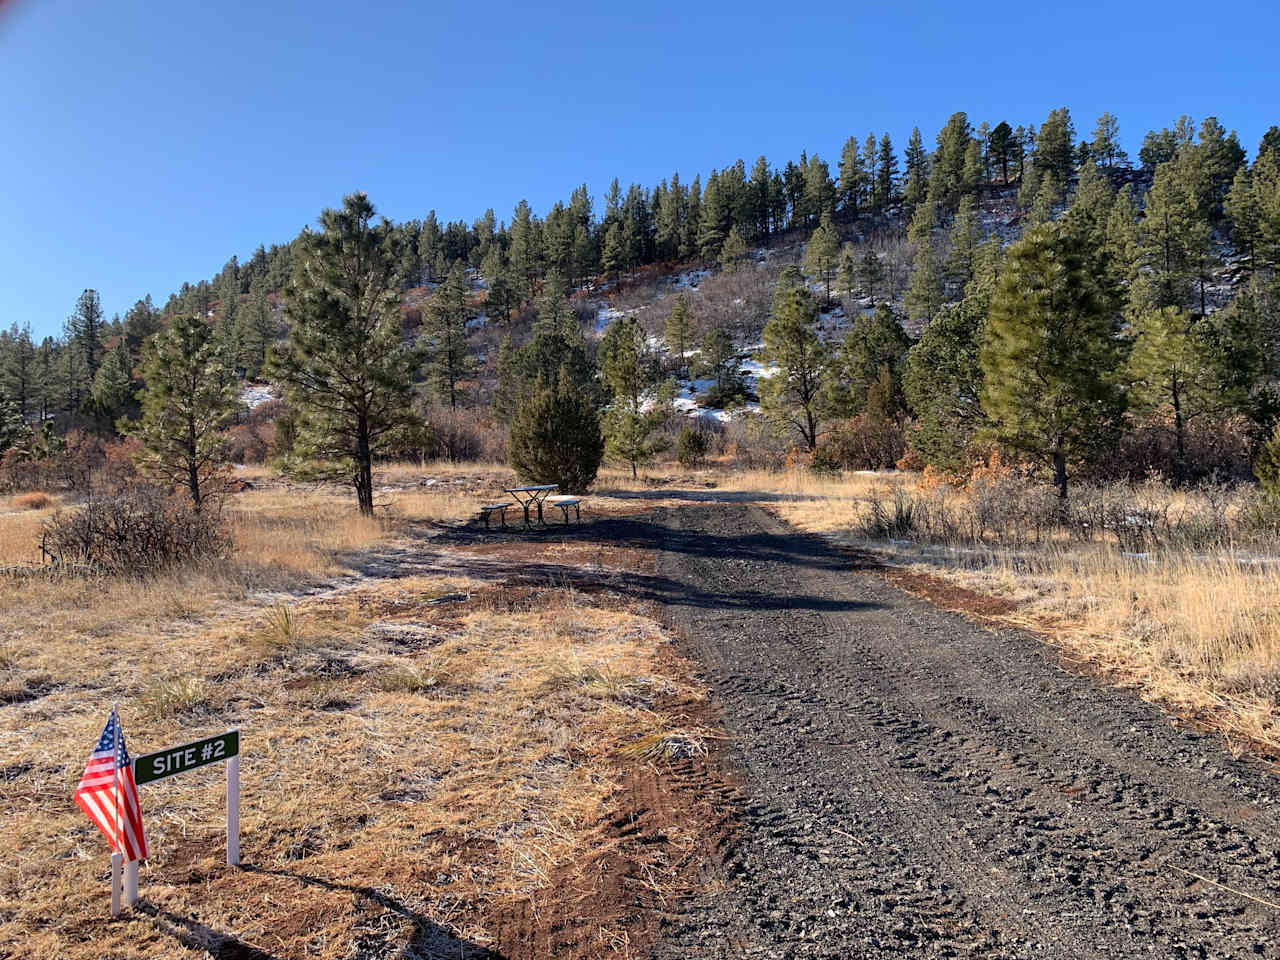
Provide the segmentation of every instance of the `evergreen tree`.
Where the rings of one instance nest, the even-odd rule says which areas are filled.
[[[124,340],[130,357],[131,365],[135,366],[140,363],[143,344],[162,328],[161,313],[154,307],[151,297],[148,295],[137,302],[126,312],[124,320]]]
[[[1006,185],[1009,183],[1009,164],[1014,148],[1014,136],[1012,130],[1007,122],[1002,121],[991,130],[988,141],[989,154],[995,162],[1000,164],[1002,183]]]
[[[971,139],[966,149],[962,171],[961,183],[962,195],[966,197],[976,197],[980,195],[982,187],[986,184],[983,155],[979,141],[975,139]]]
[[[613,395],[604,417],[604,433],[606,440],[606,455],[629,464],[634,478],[638,475],[638,467],[666,447],[665,440],[654,435],[669,413],[669,403],[654,402],[653,389],[657,385],[656,365],[648,355],[645,334],[634,317],[623,317],[610,325],[602,340],[598,359],[602,378]]]
[[[877,158],[875,184],[872,196],[872,206],[878,212],[883,212],[894,199],[898,174],[897,160],[889,134],[885,133],[881,136]]]
[[[928,158],[918,126],[912,132],[905,154],[905,181],[903,198],[909,210],[913,210],[924,198],[929,184]]]
[[[1068,108],[1062,107],[1050,111],[1049,116],[1041,127],[1037,139],[1037,162],[1042,170],[1052,175],[1060,185],[1065,185],[1073,175],[1075,132]]]
[[[583,493],[595,480],[604,451],[604,444],[596,405],[578,385],[572,375],[557,375],[551,384],[540,375],[522,397],[512,419],[509,452],[510,463],[520,478],[533,483],[556,483],[564,493]]]
[[[832,215],[835,207],[836,189],[831,179],[828,164],[816,155],[809,159],[804,175],[804,192],[803,207],[807,222],[820,222],[823,217]]]
[[[762,411],[777,423],[791,426],[798,432],[809,452],[815,448],[823,416],[822,404],[830,363],[830,351],[817,335],[818,305],[807,290],[792,278],[780,279],[772,314],[764,329],[764,349],[761,361],[777,368],[775,373],[760,382]]]
[[[668,350],[678,358],[677,376],[688,376],[687,355],[693,343],[693,323],[690,315],[686,296],[682,293],[674,298],[672,309],[666,322],[665,331]]]
[[[1060,498],[1067,498],[1069,461],[1087,455],[1117,424],[1125,406],[1119,375],[1123,355],[1117,335],[1117,313],[1114,292],[1099,284],[1096,266],[1080,238],[1063,225],[1053,224],[1030,229],[1009,251],[1008,264],[996,284],[980,356],[983,376],[982,408],[993,423],[994,435],[1004,444],[1050,461]]]
[[[103,338],[104,316],[97,291],[92,289],[85,289],[78,300],[74,312],[68,319],[66,327],[68,346],[79,353],[78,367],[84,370],[84,379],[75,388],[80,395],[95,378],[104,351]]]
[[[419,364],[419,356],[402,335],[400,307],[402,237],[387,220],[373,224],[375,209],[363,192],[346,196],[341,210],[325,209],[320,216],[321,232],[305,231],[301,240],[302,251],[287,295],[286,312],[291,324],[288,340],[272,351],[270,364],[274,378],[282,384],[300,423],[297,448],[305,460],[331,465],[354,486],[360,511],[367,516],[373,513],[372,462],[416,422],[411,410],[410,388]]]
[[[867,157],[865,161],[861,153],[857,139],[851,135],[844,144],[839,164],[839,182],[837,196],[840,209],[856,218],[867,180],[867,165],[873,161],[873,157]]]
[[[723,269],[728,272],[734,271],[746,260],[748,253],[747,246],[736,226],[730,228],[719,253],[719,261]]]
[[[424,331],[426,346],[428,378],[441,400],[447,401],[451,409],[457,409],[460,395],[460,383],[474,374],[476,364],[469,341],[467,296],[468,286],[462,267],[456,264],[446,280],[438,289],[427,310],[427,320]]]
[[[730,333],[722,327],[712,327],[704,334],[698,358],[697,372],[699,376],[709,377],[715,381],[714,391],[716,398],[722,402],[729,397],[739,395],[742,391],[742,382],[739,370],[739,354]]]
[[[167,330],[153,336],[143,348],[140,422],[120,424],[122,431],[138,436],[143,448],[137,465],[144,471],[174,485],[185,486],[196,511],[202,508],[209,484],[224,461],[225,443],[220,427],[237,406],[236,391],[209,324],[202,318],[184,314],[174,318]]]
[[[30,325],[24,325],[21,329],[14,325],[8,333],[9,345],[3,360],[3,393],[15,402],[20,415],[25,418],[36,405],[35,401],[40,387],[37,382],[38,372],[37,352],[31,338]]]
[[[918,428],[910,443],[930,465],[949,471],[960,471],[965,467],[968,452],[975,438],[988,424],[982,408],[983,375],[979,357],[994,283],[992,279],[976,286],[960,303],[947,304],[924,329],[918,342],[910,348],[903,377],[903,388],[910,407],[917,419]]]
[[[133,412],[135,385],[132,375],[133,366],[124,338],[118,338],[114,347],[106,352],[92,387],[92,397],[99,411],[113,421],[121,417],[127,417]]]
[[[813,232],[805,250],[805,267],[808,273],[824,283],[825,291],[824,303],[830,303],[831,284],[839,265],[839,237],[829,215],[824,215],[819,227]]]
[[[621,223],[615,221],[609,227],[605,235],[602,249],[601,266],[606,276],[617,278],[625,267],[625,252],[623,242]]]
[[[1200,268],[1211,252],[1212,230],[1201,201],[1206,197],[1204,169],[1193,152],[1183,151],[1172,161],[1160,164],[1147,197],[1141,232],[1143,262],[1150,272],[1154,289],[1154,307],[1185,306],[1190,303],[1192,285],[1198,276],[1201,280],[1202,314],[1204,310],[1204,273]]]
[[[859,287],[867,298],[874,301],[876,297],[876,291],[881,289],[881,284],[885,281],[886,273],[884,267],[879,257],[870,244],[863,244],[862,251],[857,263],[857,278]]]
[[[954,220],[950,240],[950,248],[946,263],[946,275],[954,283],[960,286],[967,284],[974,277],[975,258],[980,241],[978,233],[979,228],[973,207],[969,204],[964,204],[959,209]]]
[[[853,319],[849,332],[833,364],[833,376],[829,379],[826,403],[829,411],[842,416],[853,416],[867,408],[869,393],[881,377],[882,371],[889,370],[893,384],[900,382],[903,364],[912,343],[888,305],[880,304],[872,314],[860,314]],[[881,410],[882,418],[892,416],[902,411],[904,405],[900,394],[896,392],[882,398],[888,406]]]
[[[1127,155],[1120,145],[1118,121],[1110,112],[1104,112],[1098,119],[1090,146],[1090,151],[1093,161],[1103,166],[1109,173],[1117,166],[1128,163]]]
[[[1133,342],[1128,364],[1130,406],[1138,413],[1148,414],[1168,409],[1173,416],[1177,457],[1180,465],[1185,458],[1185,428],[1189,421],[1204,414],[1224,412],[1242,407],[1249,385],[1239,382],[1239,374],[1257,371],[1257,361],[1241,363],[1246,357],[1257,358],[1256,338],[1205,320],[1197,322],[1185,311],[1172,305],[1141,314],[1131,326],[1130,335]],[[1218,333],[1230,334],[1219,340]]]
[[[972,128],[965,113],[961,111],[953,114],[937,136],[937,149],[932,160],[929,183],[929,192],[932,199],[951,207],[966,191],[964,172],[965,160],[972,134]]]
[[[857,256],[854,244],[847,242],[842,246],[839,257],[840,263],[836,284],[838,289],[844,291],[846,295],[851,295],[854,289],[858,287],[857,270]]]
[[[933,244],[932,233],[936,219],[934,202],[925,202],[917,207],[909,232],[909,238],[915,248],[913,266],[904,301],[910,317],[914,320],[927,321],[934,316],[944,301],[942,270]]]

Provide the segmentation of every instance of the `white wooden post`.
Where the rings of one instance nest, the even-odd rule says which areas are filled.
[[[227,822],[227,865],[238,866],[240,861],[239,840],[240,775],[239,766],[239,757],[238,753],[228,759],[226,776],[227,788],[226,804]]]
[[[121,853],[112,853],[111,858],[111,914],[113,918],[119,917],[121,910],[121,868],[123,857]]]
[[[139,861],[131,860],[124,865],[124,900],[126,906],[133,907],[137,905],[138,897]]]
[[[139,864],[138,860],[131,860],[124,865],[124,900],[126,906],[133,907],[138,903],[138,886]],[[136,779],[136,760],[131,760],[131,771]]]

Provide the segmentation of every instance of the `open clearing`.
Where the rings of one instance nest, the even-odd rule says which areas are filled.
[[[1280,793],[1270,767],[1079,670],[1060,649],[1019,631],[983,626],[971,617],[1007,613],[1004,600],[966,598],[970,620],[903,591],[921,585],[790,527],[761,507],[795,504],[783,495],[672,488],[592,497],[582,525],[502,533],[460,522],[493,482],[475,477],[449,491],[392,493],[385,527],[339,529],[340,550],[324,554],[311,538],[327,506],[266,489],[239,501],[247,519],[257,497],[282,516],[271,531],[241,524],[237,542],[273,551],[270,568],[128,593],[120,585],[71,605],[65,582],[5,589],[11,621],[2,644],[0,811],[17,832],[18,860],[0,869],[0,957],[408,958],[423,957],[1244,957],[1270,955],[1280,927]],[[107,921],[105,846],[69,799],[89,745],[117,697],[134,753],[238,726],[244,731],[244,871],[222,867],[219,768],[141,788],[153,856],[143,872],[141,912]]]

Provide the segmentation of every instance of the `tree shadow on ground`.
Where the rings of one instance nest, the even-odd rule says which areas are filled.
[[[814,499],[812,495],[771,492],[710,489],[658,488],[639,490],[605,488],[598,491],[599,496],[612,499],[629,500],[686,500],[691,502],[732,504],[780,502],[796,502]]]
[[[519,584],[606,588],[657,604],[703,608],[766,610],[788,609],[832,612],[878,608],[876,603],[779,592],[777,584],[760,579],[760,564],[782,565],[808,570],[849,571],[854,564],[816,536],[796,532],[778,535],[757,531],[731,536],[669,526],[648,517],[605,517],[574,524],[492,531],[475,524],[456,528],[431,540],[432,544],[462,547],[506,543],[574,544],[670,552],[715,561],[735,560],[744,563],[742,587],[731,590],[711,590],[656,574],[593,568],[582,564],[485,558],[467,559],[467,575]]]

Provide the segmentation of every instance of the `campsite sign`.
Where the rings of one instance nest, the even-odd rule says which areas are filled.
[[[137,757],[135,763],[136,783],[144,784],[191,770],[201,766],[226,760],[239,755],[239,731],[231,731],[217,736]]]

